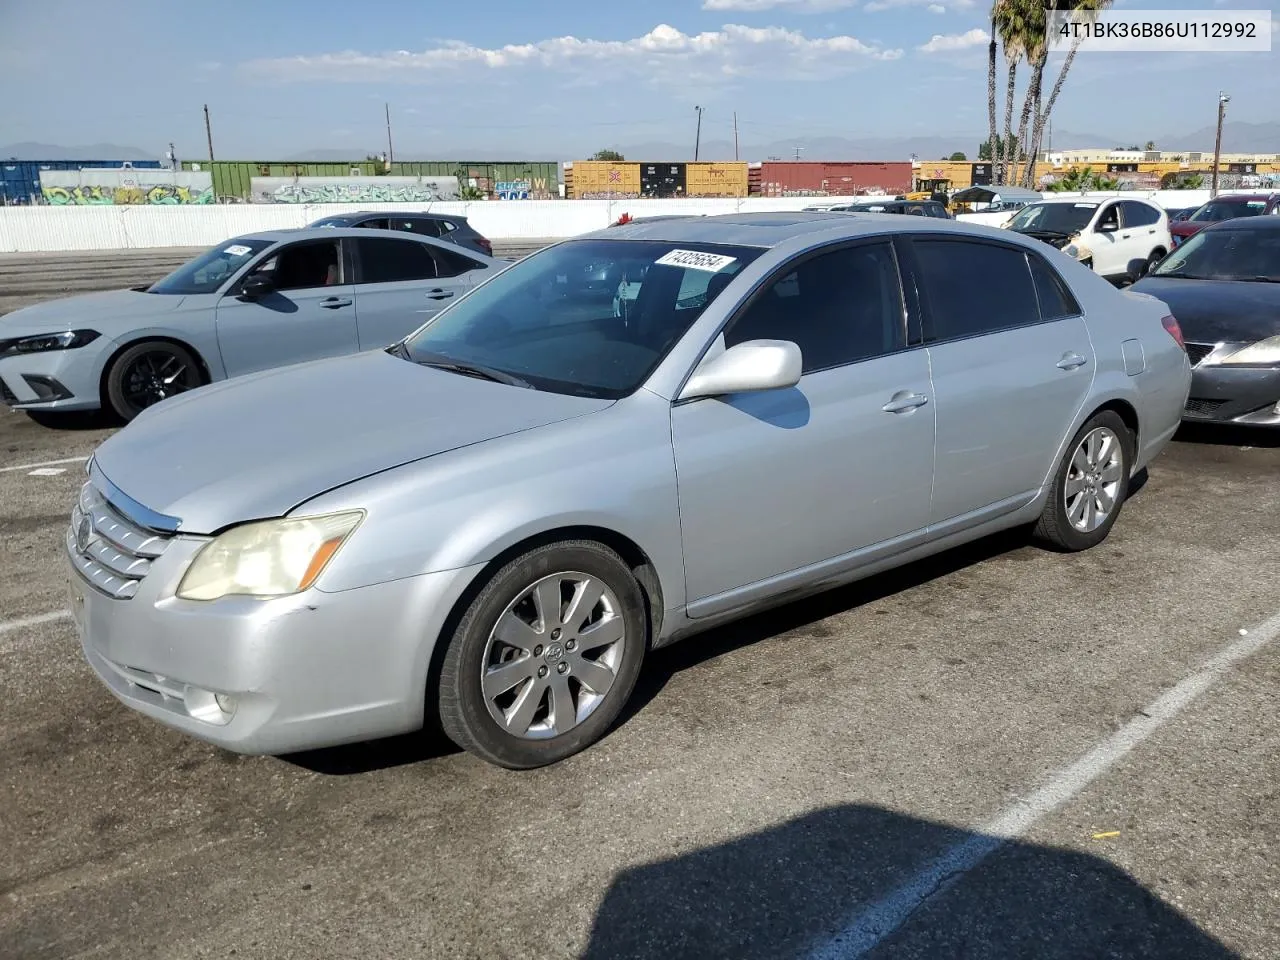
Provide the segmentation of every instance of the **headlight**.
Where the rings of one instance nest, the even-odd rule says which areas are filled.
[[[1214,365],[1280,365],[1280,336],[1275,336],[1243,347],[1236,351],[1214,361]]]
[[[233,528],[211,541],[197,554],[180,583],[177,595],[184,599],[206,601],[230,595],[245,595],[263,598],[285,596],[308,589],[363,518],[363,512],[356,511],[312,517],[256,522]]]
[[[81,347],[98,338],[100,334],[93,330],[77,330],[49,334],[30,336],[4,340],[0,340],[0,356],[71,349]]]
[[[1074,244],[1068,244],[1061,249],[1063,253],[1073,258],[1078,257],[1079,251],[1078,247]]]

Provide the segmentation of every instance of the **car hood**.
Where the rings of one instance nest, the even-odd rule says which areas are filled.
[[[1179,279],[1147,276],[1129,289],[1155,296],[1169,306],[1187,340],[1205,343],[1228,342],[1253,342],[1280,334],[1280,283]]]
[[[177,309],[186,298],[180,295],[149,294],[129,289],[123,289],[59,298],[22,308],[0,317],[0,338],[40,334],[83,328],[97,329],[107,335],[113,335],[112,331],[102,329],[104,321],[125,320],[129,326],[137,326],[139,318],[167,313]]]
[[[1209,221],[1177,221],[1170,223],[1170,233],[1174,236],[1185,238],[1190,237],[1213,223]]]
[[[131,499],[154,511],[181,520],[180,531],[205,535],[242,521],[281,516],[301,503],[334,488],[410,462],[469,445],[606,409],[613,401],[563,395],[509,386],[424,367],[378,350],[277,369],[204,387],[150,408],[96,450],[93,462],[105,477]]]

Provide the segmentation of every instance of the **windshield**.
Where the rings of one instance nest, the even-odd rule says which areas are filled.
[[[1022,208],[1009,224],[1009,228],[1015,231],[1027,233],[1044,232],[1069,236],[1080,231],[1089,223],[1098,207],[1097,203],[1049,203],[1037,204],[1033,203]]]
[[[1216,228],[1200,232],[1178,247],[1150,275],[1195,279],[1280,282],[1280,231],[1226,230]]]
[[[272,241],[256,239],[233,239],[211,249],[147,288],[147,293],[175,295],[192,295],[213,293],[228,279],[248,262],[252,257],[271,246]]]
[[[754,248],[703,243],[593,239],[565,242],[535,254],[502,271],[407,339],[404,354],[414,362],[468,365],[518,378],[536,389],[610,399],[621,398],[635,391],[729,281],[764,251]]]
[[[308,224],[308,227],[344,227],[349,225],[348,217],[336,216],[321,219]]]
[[[1266,202],[1262,200],[1237,200],[1219,199],[1205,203],[1189,217],[1189,221],[1200,222],[1214,222],[1242,217],[1260,215],[1265,211]]]

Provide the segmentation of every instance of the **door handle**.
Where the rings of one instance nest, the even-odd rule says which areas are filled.
[[[889,402],[882,406],[882,411],[893,413],[905,413],[927,404],[929,398],[921,394],[898,392]]]
[[[329,309],[334,309],[351,305],[353,301],[348,298],[329,297],[320,302],[320,306]]]
[[[1122,233],[1121,236],[1122,239],[1129,239],[1131,235],[1127,233]]]
[[[428,292],[427,297],[434,300],[442,300],[454,296],[454,293],[450,291],[446,291],[441,288],[434,288]]]
[[[1080,367],[1088,362],[1086,358],[1076,353],[1067,353],[1060,359],[1056,365],[1061,369],[1066,370],[1071,370]]]

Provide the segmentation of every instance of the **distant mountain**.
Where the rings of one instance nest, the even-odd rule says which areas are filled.
[[[1223,124],[1222,149],[1224,153],[1261,153],[1280,154],[1280,122],[1254,123],[1229,121]],[[1192,133],[1181,136],[1169,136],[1155,141],[1158,147],[1163,150],[1200,151],[1212,152],[1215,143],[1216,126],[1207,126]]]
[[[161,158],[135,147],[106,143],[70,147],[34,142],[23,142],[0,146],[0,160],[9,159],[34,161],[51,160],[155,160]]]
[[[374,150],[340,149],[313,149],[290,155],[284,158],[284,162],[298,163],[315,162],[343,162],[363,160],[370,155],[376,155],[380,151]]]

